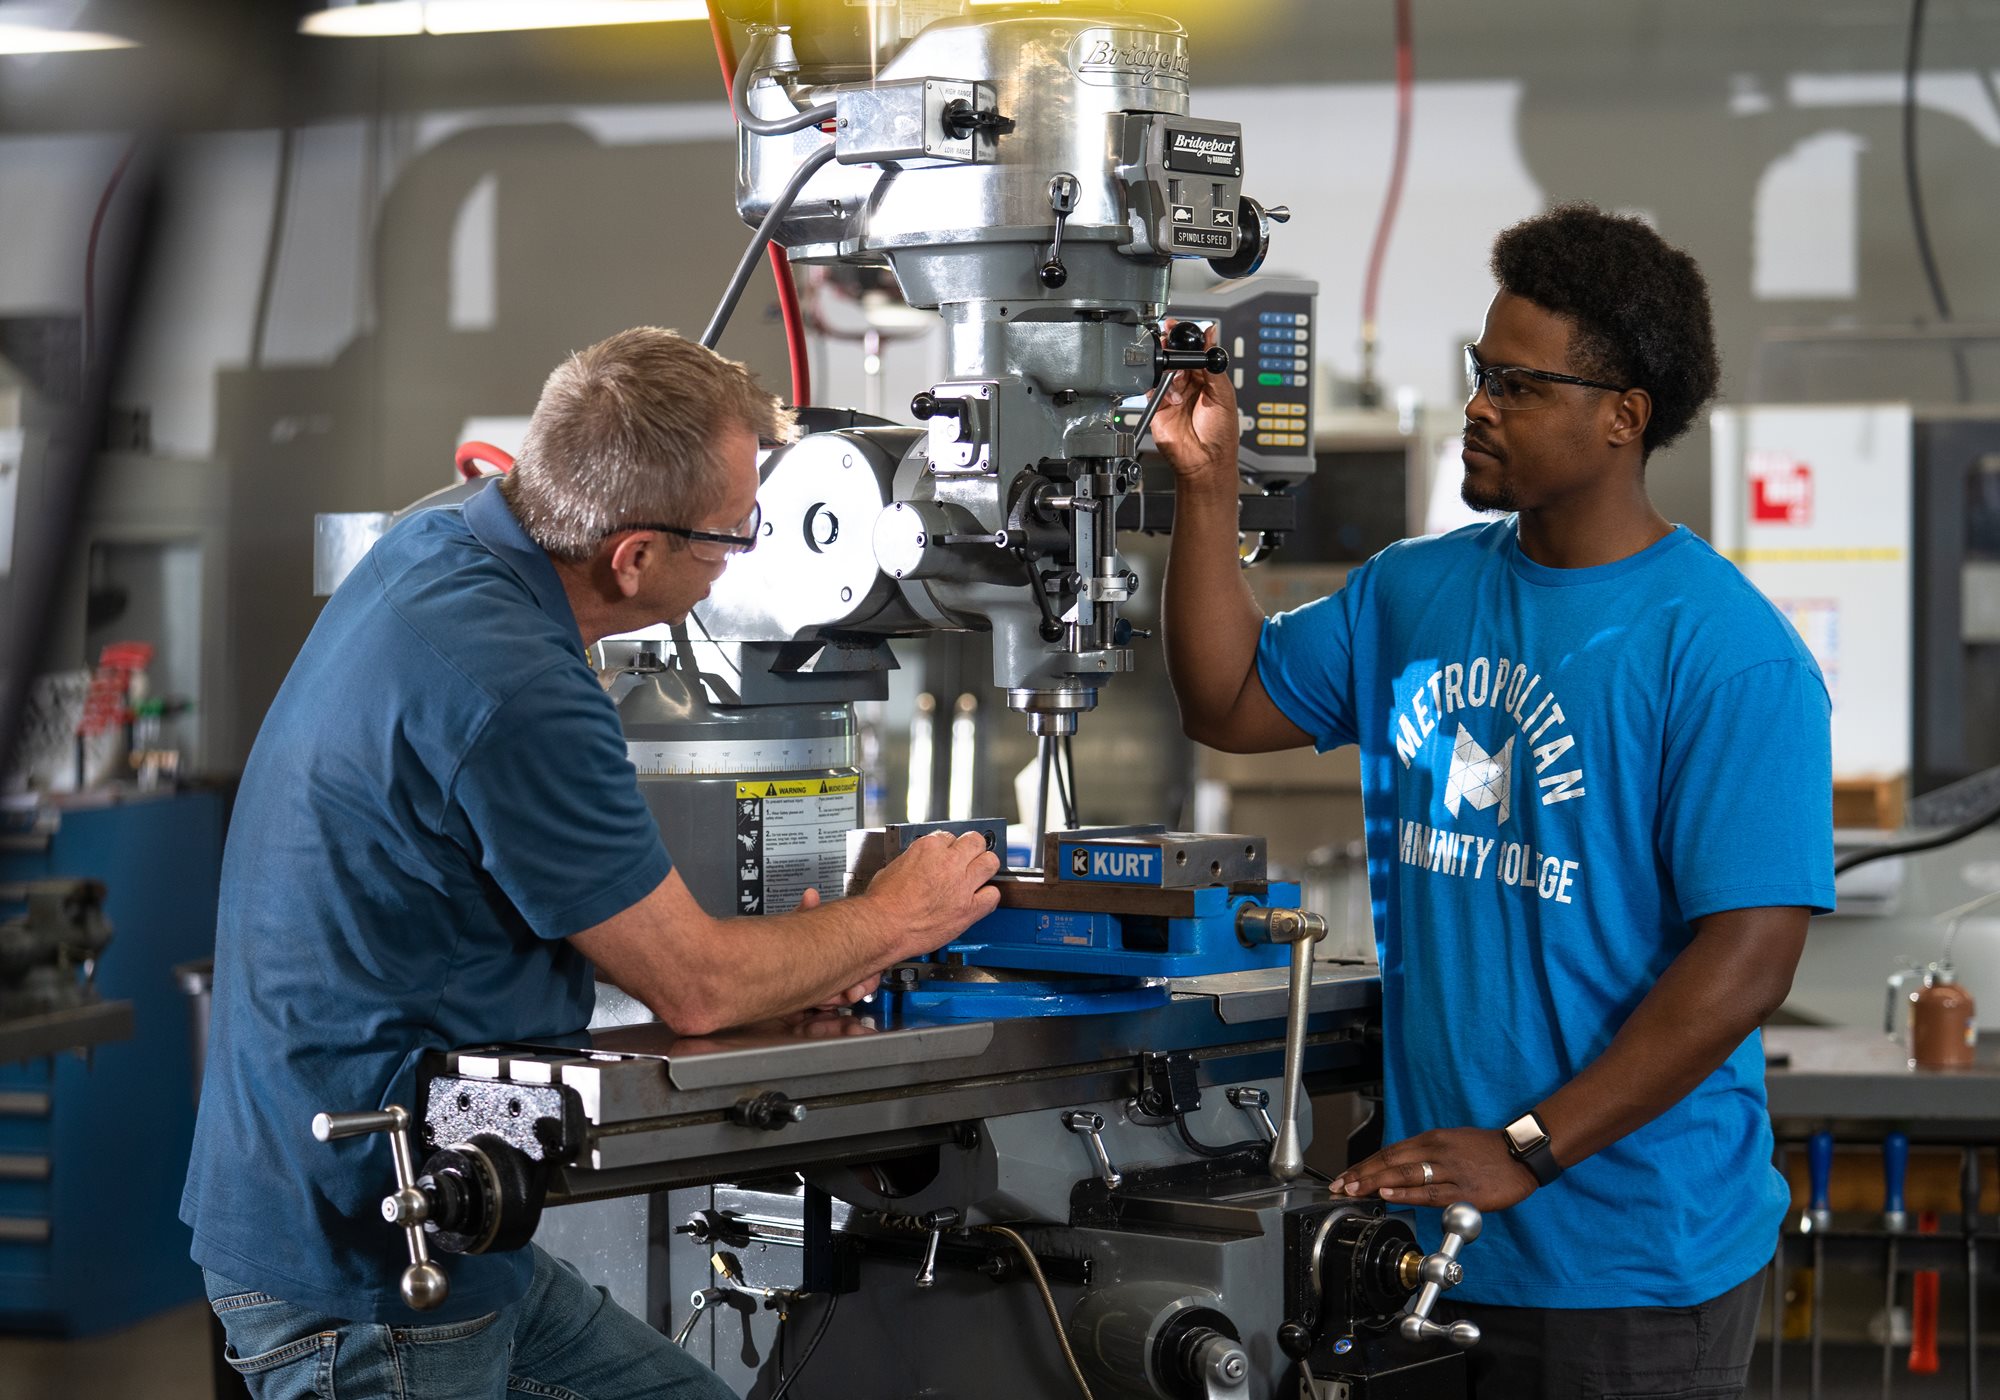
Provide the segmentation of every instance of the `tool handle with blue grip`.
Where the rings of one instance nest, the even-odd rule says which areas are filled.
[[[1813,1133],[1808,1142],[1808,1157],[1810,1180],[1809,1212],[1814,1228],[1824,1230],[1830,1223],[1830,1186],[1833,1158],[1833,1134],[1829,1131]]]
[[[1909,1146],[1907,1136],[1900,1132],[1891,1132],[1884,1138],[1883,1153],[1885,1192],[1883,1220],[1885,1228],[1892,1231],[1900,1231],[1906,1228],[1905,1187]]]

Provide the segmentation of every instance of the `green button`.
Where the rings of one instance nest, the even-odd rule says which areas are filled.
[[[1285,382],[1285,376],[1277,373],[1261,373],[1258,377],[1258,384],[1266,386],[1282,386]]]

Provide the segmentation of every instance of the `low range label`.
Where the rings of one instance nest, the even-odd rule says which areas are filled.
[[[839,898],[845,882],[847,832],[855,826],[858,775],[822,778],[739,781],[736,786],[735,812],[737,873],[736,912],[744,915],[791,912],[807,888],[817,888],[824,899]]]

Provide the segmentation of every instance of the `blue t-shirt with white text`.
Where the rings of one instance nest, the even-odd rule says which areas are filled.
[[[1833,907],[1829,700],[1817,666],[1791,626],[1735,567],[1682,527],[1628,559],[1593,568],[1556,570],[1525,557],[1512,518],[1390,547],[1350,575],[1342,591],[1265,623],[1258,669],[1271,700],[1323,750],[1358,743],[1385,1026],[1385,1143],[1435,1128],[1498,1127],[1529,1110],[1598,1057],[1707,914],[1761,906]],[[1769,1261],[1789,1193],[1772,1164],[1760,1035],[1753,1034],[1681,1103],[1487,1222],[1454,1295],[1470,1302],[1539,1307],[1689,1306],[1739,1285]],[[1420,1231],[1438,1240],[1438,1212],[1419,1211]]]

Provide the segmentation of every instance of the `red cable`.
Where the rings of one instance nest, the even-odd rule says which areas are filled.
[[[455,452],[455,464],[462,478],[469,482],[487,474],[479,470],[477,464],[482,462],[496,467],[502,475],[511,471],[514,465],[513,456],[495,445],[476,440],[462,443]]]
[[[786,338],[794,406],[802,407],[811,404],[810,362],[805,327],[795,283],[785,250],[773,241],[767,248]],[[725,91],[734,120],[733,87],[737,58],[727,25],[716,0],[707,0],[709,24]]]
[[[1362,315],[1364,338],[1373,340],[1380,278],[1388,241],[1398,208],[1406,170],[1413,108],[1414,71],[1410,0],[1397,0],[1396,13],[1397,73],[1397,128],[1391,178],[1370,256],[1364,292]]]
[[[795,407],[805,407],[811,404],[811,386],[809,353],[799,298],[786,251],[773,242],[768,247],[786,339],[792,385],[792,402]]]
[[[82,326],[83,358],[87,364],[92,358],[95,314],[95,265],[102,227],[113,197],[138,147],[138,141],[134,139],[121,155],[102,192],[89,228],[83,286],[83,321]]]

